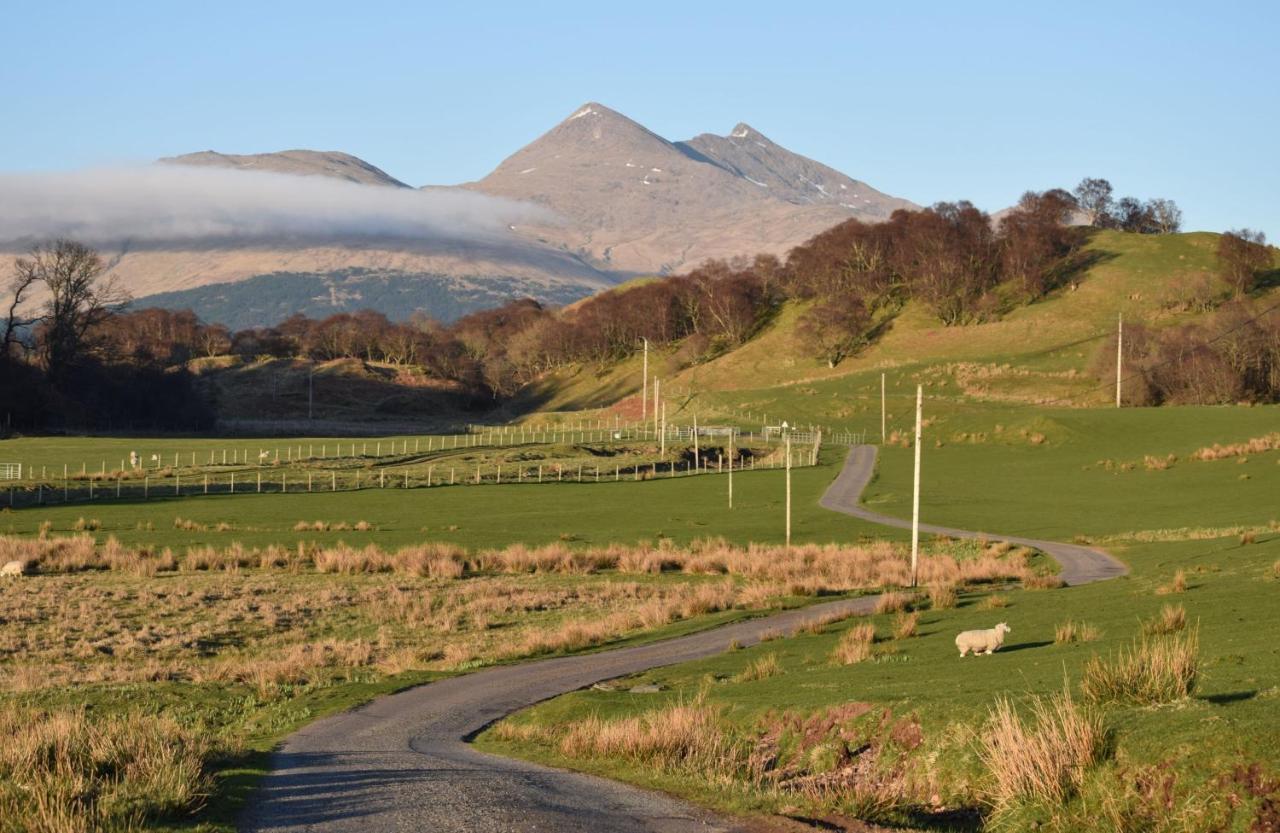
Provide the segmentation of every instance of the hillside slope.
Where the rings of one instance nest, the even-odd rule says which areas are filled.
[[[796,323],[806,305],[790,302],[745,345],[705,363],[681,367],[673,354],[650,356],[651,371],[664,377],[664,388],[671,392],[761,392],[771,389],[805,389],[821,380],[834,397],[844,381],[864,387],[873,376],[877,389],[880,370],[899,368],[930,377],[934,384],[981,398],[1030,403],[1062,400],[1062,404],[1103,404],[1113,395],[1088,371],[1099,351],[1113,334],[1119,314],[1128,322],[1160,327],[1200,320],[1202,313],[1176,311],[1178,299],[1197,281],[1213,282],[1217,234],[1202,232],[1150,237],[1103,230],[1093,236],[1087,247],[1096,261],[1072,289],[1066,287],[1037,303],[1016,309],[990,323],[951,327],[944,326],[920,304],[909,303],[875,343],[833,368],[806,354],[797,343]],[[587,367],[551,374],[526,394],[546,409],[605,406],[635,391],[641,379],[638,358],[605,368]],[[1270,289],[1270,294],[1280,299],[1280,289]]]

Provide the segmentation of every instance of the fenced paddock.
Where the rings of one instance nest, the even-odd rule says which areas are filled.
[[[786,468],[786,438],[775,432],[744,432],[726,428],[667,424],[666,431],[635,425],[531,426],[476,427],[462,434],[372,439],[302,440],[266,447],[260,442],[196,441],[184,451],[171,447],[151,451],[146,440],[126,441],[138,449],[118,460],[43,465],[33,462],[0,464],[0,506],[14,509],[113,500],[132,501],[225,495],[348,492],[376,489],[425,489],[455,486],[614,482],[667,479]],[[828,437],[818,430],[789,432],[792,467],[817,465],[819,450]],[[591,457],[596,451],[635,450],[637,443],[666,446],[692,444],[697,452],[663,456],[654,459]],[[501,457],[512,448],[553,447],[579,452],[579,460],[522,460]],[[830,438],[841,444],[865,441],[865,433],[843,432]]]

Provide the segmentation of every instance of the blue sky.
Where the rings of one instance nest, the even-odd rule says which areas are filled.
[[[462,182],[479,177],[589,99],[606,103],[672,140],[729,129],[743,120],[783,145],[920,204],[965,197],[990,210],[1006,206],[1025,189],[1072,185],[1085,175],[1107,176],[1121,193],[1174,198],[1183,206],[1188,229],[1260,228],[1280,242],[1280,56],[1280,3],[749,3],[543,4],[203,3],[10,3],[3,16],[7,36],[0,80],[6,124],[0,131],[0,171],[56,170],[128,162],[205,149],[244,153],[301,147],[352,152],[411,184]]]

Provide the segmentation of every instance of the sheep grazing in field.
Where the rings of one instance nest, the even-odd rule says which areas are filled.
[[[27,571],[27,566],[25,562],[20,560],[13,560],[4,564],[0,569],[0,576],[10,577],[23,576]]]
[[[955,642],[962,658],[971,652],[976,655],[984,653],[989,655],[1002,646],[1005,635],[1012,631],[1007,623],[1001,622],[991,629],[965,631],[956,636]]]

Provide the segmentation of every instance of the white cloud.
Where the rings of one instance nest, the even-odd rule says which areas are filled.
[[[457,189],[416,190],[356,184],[335,179],[157,164],[142,166],[50,173],[0,173],[0,243],[63,236],[98,245],[122,242],[157,243],[222,239],[301,239],[388,236],[424,241],[495,241],[509,236],[509,225],[550,220],[547,212],[535,206]]]

